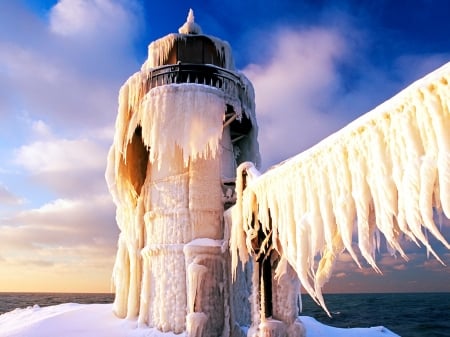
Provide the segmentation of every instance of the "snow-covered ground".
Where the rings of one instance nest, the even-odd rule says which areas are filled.
[[[0,316],[0,337],[46,337],[53,336],[78,337],[185,337],[185,334],[162,333],[157,330],[148,328],[137,328],[137,321],[118,319],[112,314],[112,304],[86,304],[66,303],[42,308],[37,305],[23,309],[16,309]],[[330,327],[317,322],[313,317],[301,316],[302,321],[306,328],[307,337],[320,337],[324,336],[335,337],[394,337],[398,335],[381,326],[368,328],[355,328],[347,329]]]

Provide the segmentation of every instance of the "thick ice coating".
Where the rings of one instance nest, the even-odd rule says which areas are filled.
[[[223,220],[224,205],[223,194],[224,182],[234,181],[237,156],[258,162],[257,129],[254,113],[254,93],[250,82],[242,75],[210,64],[182,73],[181,64],[167,63],[175,41],[184,43],[185,33],[169,35],[151,44],[148,59],[139,72],[130,77],[120,90],[114,140],[109,152],[106,179],[116,207],[116,220],[120,230],[117,254],[112,277],[116,294],[113,309],[117,316],[138,319],[139,325],[154,327],[163,332],[181,333],[185,331],[192,337],[226,334],[232,329],[230,316],[234,315],[228,273],[229,260]],[[208,37],[216,48],[220,63],[232,69],[231,53],[227,44],[217,39]],[[252,125],[243,139],[232,143],[230,123],[244,119]],[[187,20],[192,24],[194,19],[191,13]],[[205,68],[210,77],[200,74]],[[220,72],[228,77],[213,77]],[[239,294],[233,293],[233,298],[240,298]],[[165,76],[153,76],[155,72]]]
[[[151,69],[165,64],[175,43],[176,40],[184,40],[188,37],[182,33],[178,34],[172,33],[151,43],[148,48],[148,58],[142,66],[143,71]],[[224,61],[224,68],[230,70],[235,70],[234,60],[230,46],[227,42],[212,36],[207,37],[215,44],[217,52],[220,54],[219,58]],[[188,32],[180,28],[180,32]]]
[[[245,190],[241,181],[243,175],[238,172],[237,191],[237,203],[233,210],[233,226],[231,244],[234,268],[236,268],[238,255],[244,263],[255,248],[255,239],[260,231],[272,237],[270,249],[275,250],[293,266],[305,290],[326,309],[321,292],[322,287],[330,277],[335,258],[345,248],[359,265],[357,257],[354,251],[352,237],[356,228],[358,246],[361,254],[374,269],[379,272],[375,259],[375,252],[379,243],[379,232],[383,234],[390,249],[407,259],[400,245],[400,238],[405,235],[414,242],[422,244],[440,261],[438,256],[428,242],[426,232],[430,232],[450,250],[450,245],[438,230],[433,219],[433,209],[450,218],[450,62],[408,87],[397,95],[308,150],[271,169],[258,178],[248,181]],[[248,164],[242,164],[240,170],[248,170]]]

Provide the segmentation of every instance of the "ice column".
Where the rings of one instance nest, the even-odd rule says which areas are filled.
[[[226,319],[226,311],[228,307],[225,303],[229,297],[226,279],[225,259],[222,250],[222,240],[213,240],[204,238],[193,241],[185,246],[184,250],[186,258],[186,264],[188,272],[187,278],[188,290],[188,310],[187,323],[188,327],[187,331],[188,335],[193,337],[210,336],[220,336],[224,330],[229,331],[229,323]]]
[[[222,93],[215,88],[193,84],[177,85],[154,88],[138,101],[129,93],[136,92],[132,80],[122,91],[115,141],[111,149],[108,162],[107,181],[117,207],[117,221],[121,231],[113,278],[116,289],[114,309],[119,317],[139,317],[140,324],[146,324],[164,331],[183,332],[186,328],[187,289],[186,284],[186,263],[183,249],[184,245],[199,237],[218,239],[223,237],[222,216],[223,212],[220,163],[218,153],[225,105]],[[124,108],[131,105],[131,111]]]

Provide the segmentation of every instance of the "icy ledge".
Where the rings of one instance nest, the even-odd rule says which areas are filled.
[[[84,304],[66,303],[58,305],[46,307],[35,306],[24,309],[19,309],[0,315],[0,337],[44,337],[53,336],[76,337],[82,336],[87,337],[185,337],[185,334],[162,333],[155,329],[147,328],[137,328],[137,321],[119,319],[112,314],[112,304]],[[307,331],[307,337],[314,337],[324,336],[333,337],[398,337],[398,335],[383,327],[359,328],[344,329],[327,326],[318,322],[313,318],[305,316],[300,316]]]

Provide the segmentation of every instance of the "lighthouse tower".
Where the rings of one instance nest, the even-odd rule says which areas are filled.
[[[151,43],[148,50],[148,58],[140,70],[129,78],[120,90],[118,115],[116,121],[114,141],[109,153],[106,179],[117,208],[116,218],[120,233],[113,277],[115,291],[114,312],[118,317],[137,318],[140,325],[156,328],[161,331],[179,333],[186,332],[186,336],[241,336],[245,335],[238,327],[250,324],[250,277],[239,267],[236,282],[231,282],[229,243],[229,231],[223,217],[224,211],[235,202],[234,189],[236,166],[247,160],[259,165],[259,157],[253,87],[246,77],[236,71],[229,44],[211,36],[203,35],[200,27],[196,24],[191,10],[185,23],[176,34],[170,34]]]

